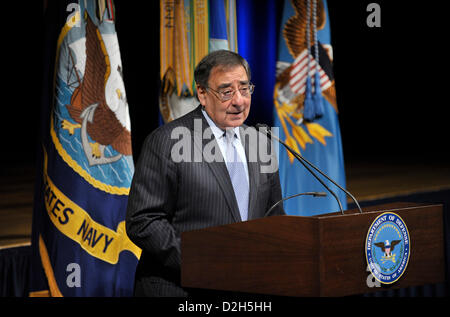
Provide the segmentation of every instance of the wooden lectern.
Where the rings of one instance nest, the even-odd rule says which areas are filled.
[[[395,203],[364,208],[364,213],[353,210],[346,211],[344,215],[340,213],[325,214],[311,217],[291,216],[276,216],[182,233],[182,265],[181,284],[186,287],[249,293],[288,296],[342,296],[367,293],[380,290],[443,282],[445,278],[443,211],[442,205],[432,205],[405,203]],[[409,262],[405,272],[395,284],[369,288],[367,281],[370,273],[367,269],[365,250],[365,241],[369,228],[376,217],[386,211],[394,212],[404,220],[409,231],[411,248]]]

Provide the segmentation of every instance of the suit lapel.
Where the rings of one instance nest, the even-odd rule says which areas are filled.
[[[234,192],[225,162],[221,159],[220,161],[214,160],[212,162],[208,162],[202,158],[202,160],[211,170],[216,178],[219,185],[222,191],[231,213],[236,222],[241,221],[241,219],[237,203]],[[221,156],[219,146],[212,132],[205,134],[211,138],[205,137],[204,139],[205,131],[209,126],[201,111],[201,105],[194,112],[193,126],[190,127],[193,132],[194,145],[201,154],[207,145],[210,147],[212,145],[220,153],[216,153]],[[202,119],[197,121],[194,119]],[[209,143],[213,141],[213,144]]]

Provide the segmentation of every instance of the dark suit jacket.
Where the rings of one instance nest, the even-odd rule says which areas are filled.
[[[213,134],[204,132],[209,127],[200,107],[180,118],[158,128],[146,138],[136,168],[130,192],[126,220],[126,228],[129,238],[143,250],[136,272],[135,289],[135,296],[185,296],[189,294],[180,285],[180,236],[182,232],[191,230],[237,222],[241,220],[231,181],[223,159],[219,162],[198,158],[202,151],[214,153],[211,149],[211,145],[215,145],[216,153],[221,158],[221,154]],[[242,136],[243,127],[240,129],[247,157],[250,186],[248,220],[262,217],[271,206],[282,198],[278,170],[271,173],[261,172],[262,163],[260,159],[254,163],[250,157],[256,157],[250,153],[256,150],[256,142],[247,142]],[[281,203],[270,215],[285,214]],[[173,159],[178,153],[196,161],[179,161],[179,158]],[[267,138],[261,133],[257,133],[259,138]],[[180,145],[184,146],[182,151]]]

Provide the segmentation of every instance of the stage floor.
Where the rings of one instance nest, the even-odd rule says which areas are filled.
[[[401,162],[395,163],[379,162],[364,162],[350,163],[346,164],[347,188],[360,202],[426,192],[431,192],[450,189],[450,164],[425,164]],[[21,166],[2,171],[0,175],[0,249],[3,248],[30,244],[34,187],[34,181],[36,176],[35,167]]]

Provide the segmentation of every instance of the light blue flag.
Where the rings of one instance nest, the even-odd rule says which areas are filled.
[[[340,129],[338,119],[334,78],[332,70],[332,48],[330,42],[330,31],[326,1],[304,0],[285,0],[278,53],[276,86],[274,92],[274,125],[279,128],[280,138],[340,185],[345,188],[346,183]],[[298,161],[288,155],[284,148],[280,147],[279,158],[281,184],[283,197],[305,192],[317,191],[327,193],[327,197],[300,196],[283,202],[286,212],[291,215],[311,216],[340,210],[338,202]],[[347,207],[345,194],[330,182],[322,177],[323,181],[337,194],[344,211]]]

